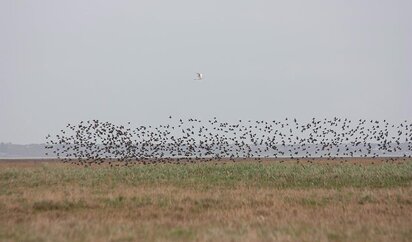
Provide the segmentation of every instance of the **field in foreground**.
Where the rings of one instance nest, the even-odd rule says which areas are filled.
[[[412,241],[412,160],[399,163],[383,163],[363,165],[343,164],[316,164],[305,165],[286,163],[247,163],[218,165],[212,164],[168,165],[142,165],[126,168],[112,168],[106,167],[84,168],[56,163],[0,162],[0,241]]]

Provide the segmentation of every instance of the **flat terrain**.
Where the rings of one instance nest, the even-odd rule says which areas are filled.
[[[163,164],[159,165],[138,165],[131,167],[98,167],[86,168],[49,161],[0,161],[0,241],[412,241],[412,161],[378,162],[352,160],[346,163],[318,161],[313,163],[277,162],[247,162],[218,164],[214,163],[182,165]]]

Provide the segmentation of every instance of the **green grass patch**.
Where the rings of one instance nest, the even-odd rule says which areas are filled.
[[[163,164],[116,168],[99,167],[95,168],[81,168],[69,166],[55,166],[51,165],[31,168],[11,168],[0,170],[0,186],[4,195],[8,193],[4,188],[13,189],[17,187],[31,187],[61,185],[67,184],[91,187],[115,187],[120,184],[133,186],[167,184],[184,187],[191,187],[195,186],[200,189],[206,189],[218,186],[228,188],[240,186],[283,188],[340,188],[345,187],[368,188],[378,188],[408,186],[412,181],[412,162],[398,165],[386,164],[358,166],[349,164],[329,165],[315,164],[303,166],[296,164],[263,164],[247,163],[218,165],[206,164],[177,165]]]

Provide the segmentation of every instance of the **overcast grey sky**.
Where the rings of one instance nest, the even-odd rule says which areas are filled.
[[[354,119],[361,118],[400,120],[412,120],[412,1],[382,0],[301,1],[223,0],[196,1],[192,0],[157,1],[47,0],[1,0],[0,5],[0,142],[35,143],[43,142],[46,133],[54,133],[69,122],[92,119],[122,123],[128,121],[138,124],[154,124],[166,121],[169,115],[205,119],[216,116],[221,120],[252,119],[277,119],[286,117],[296,117],[301,119],[340,116]],[[194,81],[196,72],[204,72],[204,82]]]

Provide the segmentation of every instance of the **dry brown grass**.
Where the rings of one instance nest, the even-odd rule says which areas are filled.
[[[0,192],[0,241],[236,241],[412,241],[412,185],[381,188],[344,186],[340,188],[287,188],[241,184],[233,186],[219,185],[208,188],[201,186],[181,186],[171,183],[146,183],[141,185],[117,184],[84,185],[74,182],[66,182],[33,186],[4,179],[1,185],[6,186]],[[41,164],[24,164],[18,165],[14,163],[12,169],[42,171]],[[56,169],[62,169],[67,166],[48,163]],[[8,167],[3,164],[0,169]],[[46,168],[45,175],[49,172]]]

